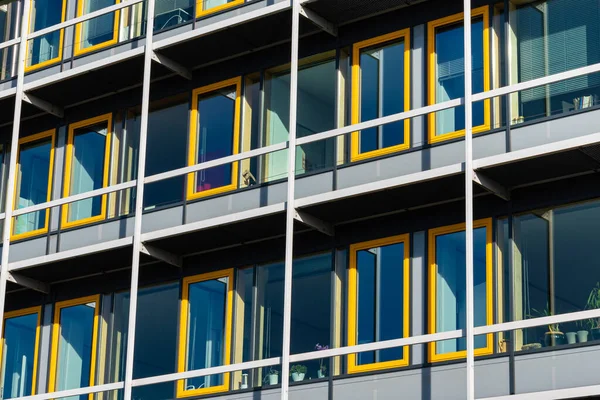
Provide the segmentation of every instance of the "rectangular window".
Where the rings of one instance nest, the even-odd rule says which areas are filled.
[[[74,51],[76,56],[100,49],[117,43],[118,39],[118,25],[120,10],[100,16],[76,25],[76,33]],[[120,2],[120,0],[79,0],[77,7],[77,17],[111,6]]]
[[[64,186],[63,196],[66,197],[99,189],[107,186],[110,160],[110,148],[112,121],[112,114],[108,114],[69,125],[69,129],[66,156]],[[62,227],[72,227],[104,219],[106,214],[106,194],[64,205],[62,213]]]
[[[197,0],[197,8],[196,17],[201,17],[206,15],[212,13],[220,11],[239,5],[243,4],[245,0]]]
[[[464,97],[464,34],[463,13],[450,16],[428,23],[429,61],[429,105]],[[472,59],[472,85],[473,93],[478,93],[490,90],[489,31],[489,8],[485,6],[472,10],[472,39],[471,43]],[[463,136],[465,127],[464,106],[459,106],[434,113],[429,114],[429,143],[434,143]],[[489,99],[482,102],[473,103],[473,133],[483,132],[490,128],[490,103]]]
[[[185,278],[183,282],[183,290],[180,317],[180,331],[178,372],[228,365],[230,362],[232,319],[233,285],[233,269],[221,271]],[[229,373],[189,379],[178,381],[177,388],[177,397],[184,397],[221,392],[229,390]]]
[[[0,44],[15,38],[18,30],[18,23],[20,20],[20,3],[16,0],[6,2],[6,1],[1,2],[0,9]],[[0,50],[0,80],[4,80],[12,77],[16,75],[17,46],[11,46]]]
[[[410,250],[408,234],[350,245],[350,266],[348,278],[348,346],[408,337],[409,333]],[[409,348],[401,347],[348,355],[348,373],[373,371],[381,369],[399,367],[409,365]]]
[[[51,195],[55,138],[55,130],[51,130],[24,138],[19,141],[14,209],[19,209],[50,201]],[[44,233],[48,230],[49,213],[47,209],[38,211],[14,217],[11,240],[20,239]]]
[[[176,0],[178,1],[164,2],[158,2],[155,6],[154,30],[158,31],[179,25],[193,19],[194,0]]]
[[[36,382],[41,306],[5,313],[4,318],[3,346],[0,350],[2,357],[1,365],[2,387],[2,399],[9,399],[27,396],[34,394]]]
[[[234,78],[229,80],[193,90],[190,130],[188,165],[193,165],[237,154],[239,149],[240,102],[241,92],[241,78]],[[187,199],[193,199],[226,192],[237,188],[238,162],[234,162],[194,173],[188,174]]]
[[[357,43],[353,47],[352,84],[352,124],[363,122],[410,110],[410,29],[405,29],[400,31]],[[352,133],[352,162],[408,149],[410,145],[410,119]]]
[[[429,230],[429,333],[436,333],[464,329],[466,325],[466,265],[465,250],[466,244],[465,223]],[[493,321],[492,276],[492,219],[474,221],[473,238],[474,326],[492,325]],[[443,361],[466,357],[466,337],[429,343],[429,358],[430,362]],[[493,334],[475,336],[475,355],[491,354],[493,350]]]
[[[94,386],[96,363],[97,337],[100,300],[100,295],[95,295],[56,303],[55,308],[52,337],[52,344],[48,390],[50,392]],[[82,400],[93,399],[93,394],[69,398]]]
[[[61,60],[63,48],[64,30],[60,29],[46,34],[28,41],[27,49],[26,72],[55,63]],[[63,22],[65,18],[67,0],[33,0],[31,6],[29,28],[29,34]]]

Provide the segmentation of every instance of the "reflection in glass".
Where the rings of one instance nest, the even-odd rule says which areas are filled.
[[[37,354],[36,348],[37,340],[38,313],[23,315],[5,319],[4,334],[4,346],[2,350],[2,399],[9,399],[31,395],[33,389],[35,378],[34,373],[35,358]]]
[[[105,186],[105,171],[107,159],[105,152],[108,140],[107,122],[102,124],[77,129],[72,133],[70,150],[71,162],[67,196],[88,192]],[[104,195],[86,199],[68,205],[67,221],[71,222],[103,215]]]
[[[356,255],[357,281],[357,344],[362,344],[400,338],[404,337],[404,267],[405,243],[398,243],[369,249],[359,250]],[[362,365],[404,359],[404,349],[400,347],[369,352],[358,353],[356,357],[356,365]]]
[[[28,41],[28,53],[26,63],[27,67],[53,61],[61,56],[62,52],[63,30],[58,30],[46,34]],[[34,0],[32,4],[29,33],[32,33],[62,22],[64,18],[64,11],[66,0]]]
[[[93,347],[96,309],[97,305],[95,302],[62,308],[60,311],[58,347],[58,353],[56,363],[56,373],[54,390],[59,391],[90,386],[93,382],[92,352],[96,350]],[[68,397],[69,400],[88,400],[88,395]]]
[[[15,38],[18,28],[18,23],[20,16],[19,1],[13,0],[0,6],[0,44]],[[11,47],[0,49],[0,81],[12,77],[16,74],[16,64],[17,46],[11,46]]]
[[[76,26],[80,33],[79,42],[75,45],[78,50],[87,49],[104,43],[116,41],[116,29],[115,22],[118,17],[119,11],[110,13],[86,21]],[[78,9],[78,15],[81,16],[110,6],[116,4],[116,0],[79,0]]]
[[[18,158],[18,168],[16,188],[16,203],[15,208],[18,209],[46,202],[50,200],[50,188],[52,157],[53,136],[47,136],[40,139],[20,144]],[[46,210],[40,210],[35,212],[17,216],[14,223],[13,230],[13,235],[20,235],[25,233],[32,232],[46,228],[47,217]]]
[[[245,0],[198,0],[199,4],[200,11],[209,11],[215,9],[219,9],[236,4],[243,2]]]
[[[439,103],[463,97],[464,93],[464,23],[461,22],[435,29],[435,52],[436,56],[435,73],[435,102]],[[484,21],[481,17],[473,19],[472,25],[472,39],[471,43],[472,59],[472,85],[473,93],[483,92],[485,79],[484,66]],[[460,106],[440,111],[435,114],[435,135],[441,135],[465,129],[464,106]],[[473,106],[473,128],[485,123],[484,102],[475,102]]]
[[[297,134],[299,138],[326,131],[335,128],[336,104],[336,74],[335,59],[301,67],[298,72],[298,85]],[[288,140],[289,124],[290,74],[288,69],[284,71],[271,74],[265,85],[267,116],[265,126],[265,145],[277,144]],[[334,138],[320,141],[298,146],[296,153],[296,165],[295,169],[297,174],[316,171],[333,166],[334,158]],[[287,177],[287,150],[282,150],[277,152],[268,154],[265,158],[264,169],[264,181],[270,181]]]
[[[405,46],[404,40],[381,46],[362,50],[360,54],[360,121],[355,122],[362,122],[398,113],[405,110],[405,62],[404,58]],[[406,124],[403,120],[393,123],[360,131],[359,153],[364,153],[397,145],[404,144]]]
[[[193,19],[194,6],[193,4],[194,0],[176,0],[172,1],[158,1],[155,6],[154,29],[157,31],[178,25],[184,23]]]
[[[436,286],[435,321],[436,332],[443,332],[466,328],[466,287],[465,230],[456,232],[438,235],[435,239]],[[487,237],[486,227],[473,228],[473,251],[474,315],[474,327],[487,325],[487,303],[486,286],[487,260],[486,253]],[[466,338],[451,339],[436,343],[436,354],[452,353],[466,350]],[[475,336],[475,348],[485,348],[487,344],[487,336]]]

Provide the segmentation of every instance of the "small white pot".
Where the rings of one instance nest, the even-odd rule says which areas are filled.
[[[269,384],[272,385],[277,385],[278,383],[278,375],[276,374],[271,374],[269,375],[268,376],[269,380]]]
[[[291,374],[292,380],[292,381],[296,382],[304,380],[305,374],[306,373],[297,373],[295,372]]]
[[[588,341],[588,331],[584,330],[582,330],[577,332],[577,339],[579,343],[583,343]]]
[[[568,345],[569,344],[575,344],[576,342],[577,334],[574,332],[566,332],[566,337]]]
[[[317,372],[318,378],[324,378],[325,376],[325,375],[321,369],[320,368]]]

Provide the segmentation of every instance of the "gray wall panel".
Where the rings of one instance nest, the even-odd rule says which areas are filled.
[[[13,262],[27,259],[35,257],[42,256],[46,254],[46,246],[47,240],[46,236],[41,237],[17,243],[11,243],[10,247],[9,258],[9,262]]]
[[[424,231],[413,233],[412,237],[411,266],[411,324],[412,322],[411,331],[412,336],[418,336],[426,333],[426,329],[425,320],[423,312],[425,304],[425,293],[424,289],[426,286],[426,236]],[[411,347],[411,356],[410,360],[411,364],[421,364],[425,362],[424,355],[425,345],[416,345]]]
[[[147,213],[142,217],[142,233],[149,232],[180,225],[183,220],[183,206],[177,206],[168,209]]]
[[[414,109],[425,106],[425,53],[425,25],[413,26],[412,37],[412,44],[413,50],[411,56],[412,65],[411,68],[411,99],[412,101],[411,108]],[[422,146],[426,143],[425,116],[412,118],[411,133],[411,146],[416,147]]]
[[[132,217],[131,217],[105,223],[62,232],[60,236],[60,251],[68,250],[126,237],[133,235],[133,226],[134,222]]]
[[[296,198],[300,198],[317,194],[329,192],[329,191],[333,190],[333,172],[327,172],[321,174],[304,177],[300,177],[296,180],[295,187],[295,194]]]

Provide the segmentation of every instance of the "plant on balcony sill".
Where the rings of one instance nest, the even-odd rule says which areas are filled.
[[[557,323],[547,325],[548,329],[544,336],[544,343],[546,347],[564,344],[565,342],[565,338],[564,334],[560,330],[560,325]],[[548,305],[547,305],[545,309],[540,311],[532,308],[533,314],[529,317],[547,317],[555,314],[550,311]]]
[[[600,282],[597,282],[595,286],[592,289],[588,297],[587,303],[585,308],[588,310],[596,309],[600,309]],[[591,335],[593,340],[600,340],[600,318],[592,318],[587,321],[590,328]]]

